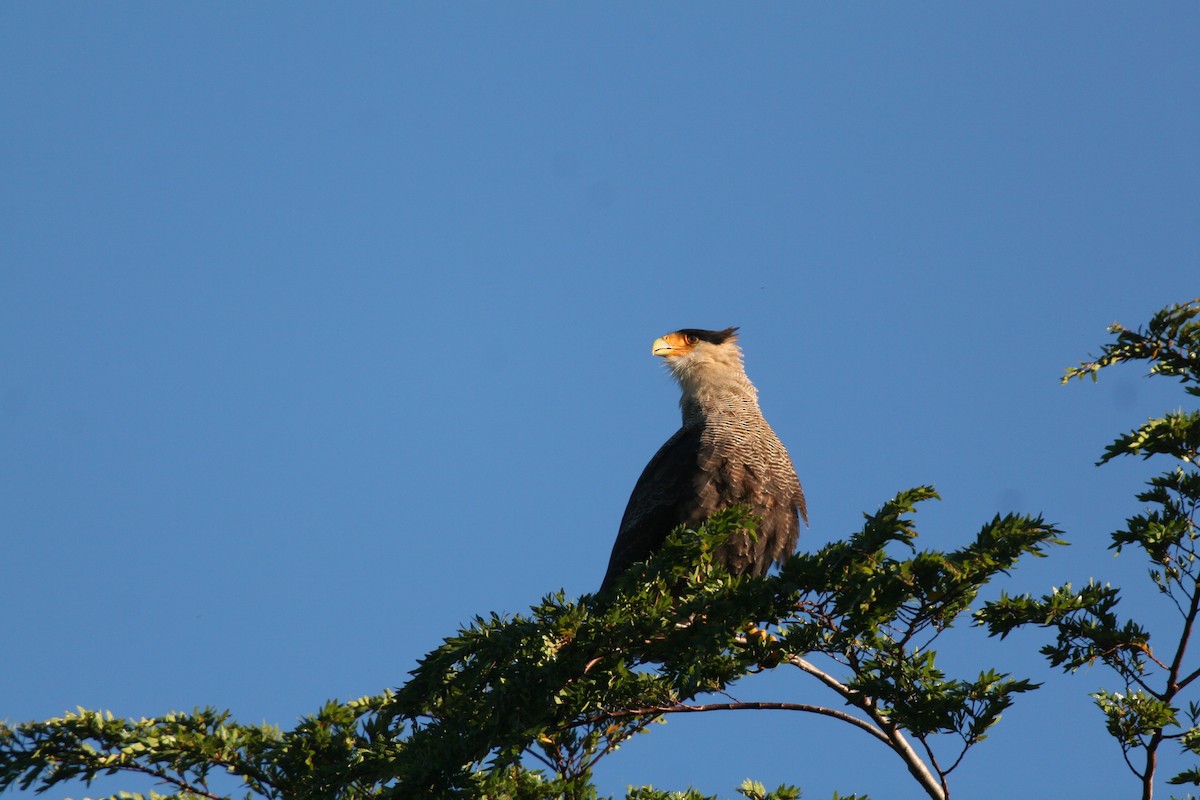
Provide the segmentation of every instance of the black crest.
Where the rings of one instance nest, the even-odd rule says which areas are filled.
[[[682,329],[677,332],[715,345],[719,345],[736,338],[736,332],[740,329],[737,327],[730,327],[723,330],[717,331],[701,329]]]

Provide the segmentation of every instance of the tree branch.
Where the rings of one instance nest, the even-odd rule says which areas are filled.
[[[848,700],[856,693],[848,687],[801,656],[789,655],[785,660],[807,673],[811,675]]]
[[[872,717],[888,737],[890,747],[903,759],[911,774],[934,800],[946,800],[947,794],[943,781],[936,778],[897,726],[881,712],[874,708],[866,709]]]
[[[777,710],[806,712],[832,717],[848,723],[868,733],[888,745],[892,744],[884,733],[869,723],[846,712],[821,706],[799,703],[773,702],[732,702],[695,705],[689,705],[681,703],[667,706],[653,706],[621,711],[605,712],[588,719],[586,723],[593,723],[605,719],[619,719],[627,717],[653,714],[684,713],[698,713],[716,711],[756,710]]]
[[[928,740],[928,736],[919,736],[918,739],[929,760],[928,762],[936,773],[944,795],[949,795],[949,789],[947,777],[964,755],[968,748],[964,747],[955,763],[948,769],[943,769],[939,763],[933,750]]]
[[[925,762],[906,739],[899,728],[868,699],[800,656],[789,656],[786,661],[816,678],[841,696],[850,704],[861,709],[870,716],[875,726],[870,725],[848,714],[859,726],[868,729],[904,760],[908,770],[934,800],[946,800],[948,794],[944,780],[934,776]]]
[[[585,772],[590,771],[601,758],[611,753],[622,743],[636,733],[640,732],[650,725],[658,717],[651,716],[636,724],[634,728],[625,736],[609,740],[604,747],[589,760],[582,765]]]
[[[209,800],[225,800],[225,796],[212,793],[206,786],[202,789],[182,778],[174,776],[165,770],[135,763],[123,764],[116,768],[141,773],[156,778],[189,794]]]
[[[1169,671],[1167,689],[1168,695],[1172,696],[1180,690],[1182,686],[1179,681],[1179,675],[1182,669],[1182,663],[1198,613],[1200,613],[1200,587],[1194,586],[1190,598],[1189,609],[1184,622],[1176,652]],[[1191,680],[1195,673],[1194,673],[1184,680]]]

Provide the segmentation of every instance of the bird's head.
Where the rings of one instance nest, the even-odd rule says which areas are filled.
[[[683,389],[685,401],[688,397],[711,396],[737,391],[753,390],[745,376],[740,348],[737,343],[736,326],[723,330],[683,329],[665,335],[653,341],[652,354],[664,358],[668,367]]]
[[[652,354],[669,359],[686,358],[696,351],[703,352],[710,347],[720,348],[728,343],[736,348],[737,336],[737,326],[718,331],[699,329],[683,329],[665,335],[655,340],[652,346]]]

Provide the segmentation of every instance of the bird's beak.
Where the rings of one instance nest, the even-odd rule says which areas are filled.
[[[652,354],[661,357],[666,357],[671,355],[674,351],[674,349],[665,336],[655,339],[652,345]]]

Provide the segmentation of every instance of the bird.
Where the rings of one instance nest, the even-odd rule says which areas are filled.
[[[757,538],[748,532],[735,533],[716,554],[716,560],[733,574],[764,575],[773,564],[781,563],[793,553],[798,539],[800,518],[808,522],[806,499],[789,454],[760,411],[756,388],[747,376],[735,326],[721,330],[685,328],[653,340],[652,354],[663,359],[680,388],[681,428],[652,456],[635,485],[622,518],[599,594],[610,593],[618,577],[634,564],[647,559],[662,546],[668,533],[681,524],[693,529],[716,512],[740,503],[762,520]]]

